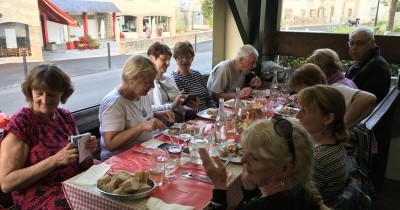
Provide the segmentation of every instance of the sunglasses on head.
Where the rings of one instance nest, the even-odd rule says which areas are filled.
[[[277,134],[278,135],[286,139],[287,145],[288,143],[289,150],[292,156],[292,163],[295,164],[295,150],[292,137],[293,129],[292,123],[278,114],[277,114],[272,117],[272,119],[275,121],[273,127],[274,125],[274,129]]]

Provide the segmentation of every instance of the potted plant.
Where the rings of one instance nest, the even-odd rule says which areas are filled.
[[[46,45],[46,50],[51,51],[55,51],[56,49],[56,43],[54,42],[48,42]]]
[[[87,48],[87,47],[86,43],[79,43],[78,45],[78,49],[81,50],[83,50]]]
[[[92,49],[98,49],[100,45],[97,41],[93,41],[95,42],[91,42],[89,45],[89,48]]]
[[[66,41],[66,46],[67,50],[71,50],[74,49],[74,43],[72,41],[68,41],[67,43]]]

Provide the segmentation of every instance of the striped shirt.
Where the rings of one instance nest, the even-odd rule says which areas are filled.
[[[185,115],[189,115],[192,119],[198,111],[201,111],[206,109],[210,107],[216,107],[215,103],[212,99],[208,92],[207,88],[202,76],[198,71],[190,69],[190,74],[187,75],[179,74],[176,71],[172,72],[172,75],[180,91],[185,89],[185,94],[197,95],[200,99],[200,103],[197,110],[190,111],[192,112]]]
[[[341,143],[335,144],[321,145],[314,148],[313,173],[313,179],[324,201],[328,206],[332,205],[335,201],[336,197],[340,195],[343,191],[346,184],[349,171],[349,168],[347,162],[347,155],[345,149]]]

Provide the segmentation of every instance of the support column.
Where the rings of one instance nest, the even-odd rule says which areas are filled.
[[[176,29],[175,16],[172,16],[168,18],[170,30],[170,36],[175,36],[176,32]]]
[[[143,16],[137,16],[136,21],[137,28],[137,32],[138,38],[143,38],[145,37],[145,33],[143,31]]]
[[[116,32],[115,27],[116,29],[116,13],[114,13],[116,12],[112,13],[112,38],[115,38],[116,37],[116,33],[114,32]]]
[[[83,20],[84,37],[87,37],[88,35],[88,19],[87,12],[84,12],[82,16]]]
[[[157,37],[156,36],[156,26],[155,21],[156,17],[155,19],[156,16],[151,16],[151,38]]]
[[[43,43],[43,47],[46,47],[46,45],[48,42],[48,31],[47,20],[47,16],[45,14],[41,14],[42,28]]]

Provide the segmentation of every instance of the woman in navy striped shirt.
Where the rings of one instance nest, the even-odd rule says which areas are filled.
[[[194,118],[197,112],[204,110],[211,107],[216,107],[215,103],[210,96],[205,83],[202,76],[199,71],[194,70],[190,68],[192,64],[193,60],[195,54],[191,43],[187,41],[183,42],[177,42],[174,47],[173,57],[174,57],[177,63],[177,70],[171,73],[180,91],[184,90],[185,94],[189,94],[198,96],[199,101],[199,105],[197,109],[186,113],[186,119]]]

